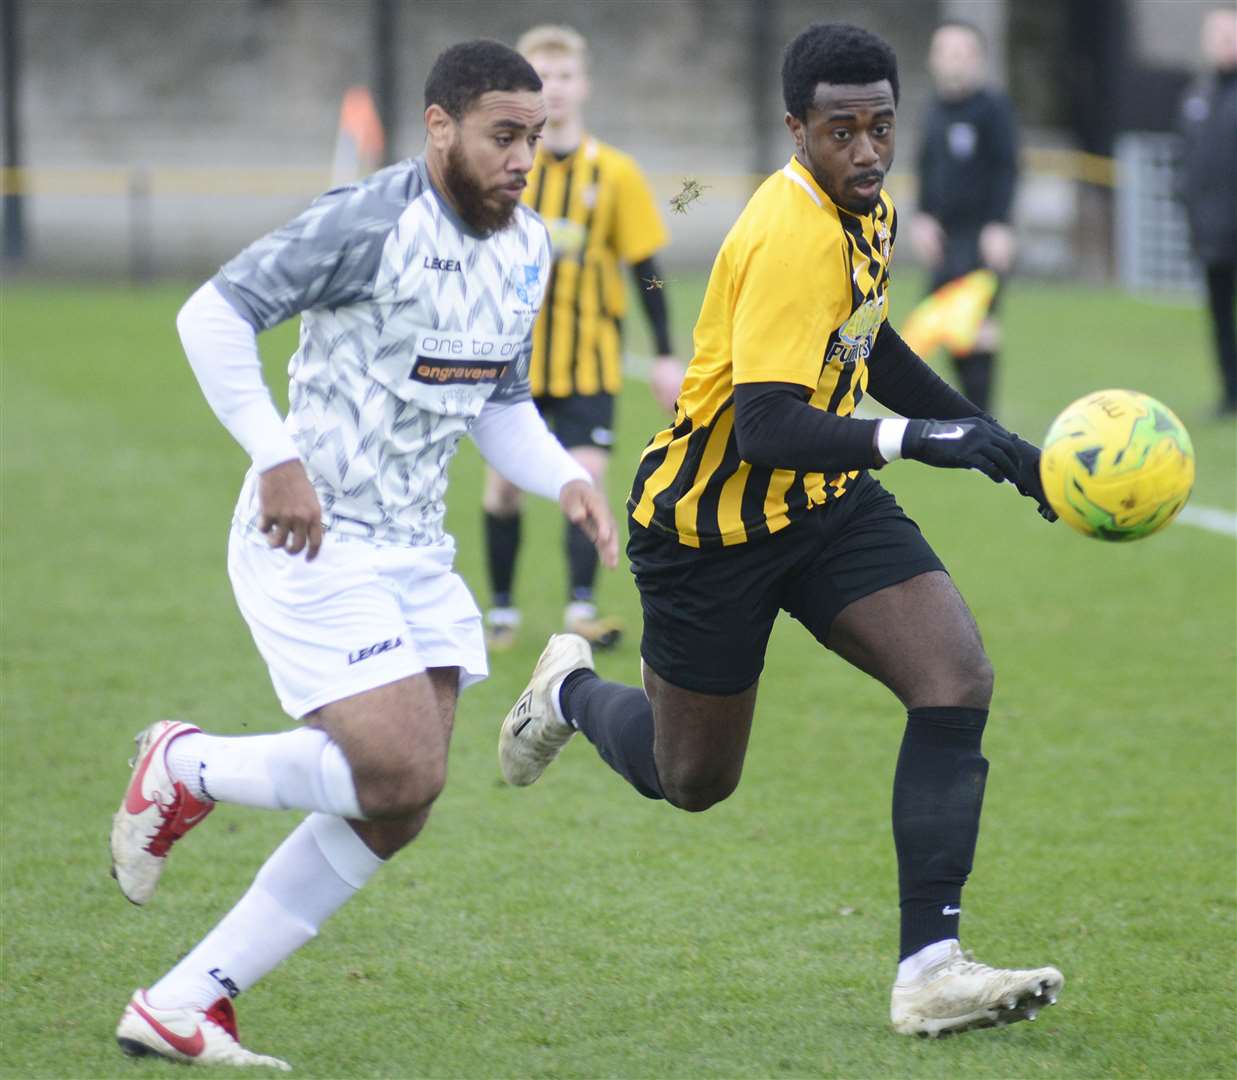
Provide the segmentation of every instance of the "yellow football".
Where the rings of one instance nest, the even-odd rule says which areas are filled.
[[[1040,472],[1047,500],[1065,523],[1086,536],[1111,541],[1128,541],[1148,536],[1166,526],[1185,505],[1195,480],[1195,461],[1191,440],[1183,424],[1166,405],[1140,392],[1116,389],[1095,392],[1070,404],[1051,425],[1044,441]]]

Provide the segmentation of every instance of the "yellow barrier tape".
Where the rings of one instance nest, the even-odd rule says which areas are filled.
[[[313,197],[331,186],[327,167],[112,167],[0,167],[0,195],[103,197],[174,196],[205,197]],[[1024,148],[1021,161],[1028,172],[1111,188],[1117,184],[1117,164],[1110,158],[1067,148]],[[766,176],[746,173],[707,174],[663,171],[650,173],[650,179],[659,194],[678,191],[687,175],[703,186],[705,193],[728,199],[746,199]],[[915,181],[908,173],[892,173],[888,181],[896,196],[910,191]]]
[[[115,197],[141,194],[167,196],[313,196],[330,188],[330,170],[325,167],[289,167],[264,168],[228,167],[195,168],[173,167],[160,168],[120,167],[6,167],[0,170],[0,195],[94,196]]]

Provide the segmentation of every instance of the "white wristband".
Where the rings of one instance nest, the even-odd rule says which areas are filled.
[[[900,418],[894,419],[884,419],[878,422],[876,441],[877,452],[886,463],[902,458],[902,446],[904,437],[908,424],[908,420]]]

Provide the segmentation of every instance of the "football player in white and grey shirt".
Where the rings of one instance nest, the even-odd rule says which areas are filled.
[[[142,732],[130,785],[112,826],[113,870],[126,897],[141,905],[153,894],[170,846],[221,801],[310,813],[262,868],[252,888],[208,936],[159,982],[133,995],[116,1032],[122,1049],[205,1063],[287,1065],[244,1049],[237,1040],[231,1001],[317,933],[320,924],[421,829],[442,786],[457,692],[487,673],[479,611],[452,565],[454,544],[443,528],[447,467],[462,437],[470,434],[489,463],[520,488],[558,500],[566,516],[590,534],[608,566],[618,560],[614,524],[601,493],[546,429],[529,398],[527,372],[531,335],[551,265],[546,228],[519,200],[545,117],[538,76],[516,52],[494,42],[478,41],[450,48],[438,58],[426,84],[427,152],[356,185],[327,193],[296,219],[245,249],[189,300],[177,320],[182,342],[209,404],[252,459],[233,519],[228,561],[234,592],[286,712],[304,724],[294,732],[239,738],[210,736],[190,723],[162,721]],[[300,343],[289,364],[290,409],[281,420],[263,380],[254,335],[300,314]]]

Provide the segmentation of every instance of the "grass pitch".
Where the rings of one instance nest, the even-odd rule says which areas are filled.
[[[991,964],[1058,964],[1068,979],[1060,1004],[1033,1023],[932,1044],[894,1037],[886,1025],[898,919],[887,804],[903,716],[895,699],[784,621],[771,642],[745,778],[733,799],[699,817],[639,799],[578,739],[533,789],[504,788],[495,763],[496,727],[561,613],[560,527],[546,504],[530,515],[518,592],[527,612],[523,640],[460,705],[449,786],[424,837],[399,857],[301,953],[238,1002],[245,1044],[289,1058],[299,1076],[570,1077],[1212,1077],[1234,1075],[1236,541],[1181,524],[1133,546],[1107,546],[1040,522],[1029,502],[980,478],[899,462],[881,476],[931,538],[976,612],[999,677],[986,748],[992,768],[975,872],[965,900],[964,942]],[[159,716],[183,716],[221,733],[274,731],[286,725],[231,596],[223,562],[227,524],[245,461],[203,404],[174,337],[173,314],[186,291],[5,285],[3,303],[3,1003],[0,1066],[4,1076],[171,1077],[172,1065],[122,1059],[111,1034],[128,994],[161,975],[229,907],[296,818],[226,806],[178,849],[150,907],[129,907],[108,876],[107,828],[125,783],[131,734]],[[1214,384],[1201,312],[1091,290],[1019,283],[1008,294],[999,417],[1037,439],[1060,407],[1090,389],[1128,385],[1166,400],[1191,428],[1200,463],[1195,502],[1234,510],[1235,426],[1207,420]],[[454,466],[450,512],[463,570],[482,599],[478,456],[468,447]],[[633,382],[623,399],[611,490],[618,509],[639,449],[660,422],[644,388]],[[610,678],[637,678],[638,599],[623,569],[604,580],[604,606],[626,618],[632,635],[600,668]],[[680,346],[685,349],[702,282],[690,276],[669,281]],[[263,339],[276,387],[294,331],[287,326]]]

